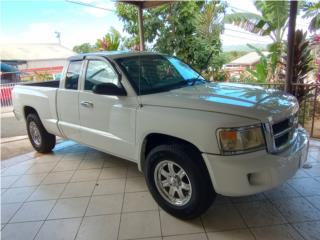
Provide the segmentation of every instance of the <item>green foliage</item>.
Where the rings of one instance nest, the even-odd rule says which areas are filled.
[[[198,1],[178,1],[170,4],[163,5],[159,7],[150,9],[144,11],[145,40],[149,43],[153,43],[153,50],[177,56],[193,66],[199,70],[203,67],[212,51],[214,52],[210,65],[212,66],[217,63],[221,65],[214,68],[220,68],[222,65],[219,59],[221,50],[220,34],[222,30],[222,26],[221,17],[224,13],[225,9],[225,5],[216,1],[212,2]],[[138,35],[137,10],[135,7],[127,4],[117,3],[117,14],[124,24],[124,30],[130,34],[131,38],[128,42],[137,44],[139,40]]]
[[[95,52],[96,50],[96,46],[92,45],[89,43],[82,43],[84,44],[77,45],[73,47],[73,51],[80,54],[83,53]]]
[[[120,44],[121,36],[119,32],[116,29],[112,28],[111,28],[109,33],[106,34],[102,39],[98,39],[96,43],[96,46],[99,51],[107,50],[108,51],[118,50]]]
[[[313,63],[313,58],[311,52],[310,46],[310,42],[306,39],[307,37],[307,33],[303,33],[303,31],[301,30],[297,30],[295,34],[294,51],[293,74],[292,83],[304,84],[307,77],[307,74],[311,72],[313,70],[312,61]],[[311,88],[307,89],[303,87],[298,87],[293,89],[293,93],[297,98],[300,102],[306,98],[309,97],[309,93],[314,89]],[[286,57],[284,59],[286,62]],[[287,53],[287,48],[286,51]]]
[[[311,17],[311,20],[309,24],[309,31],[311,32],[315,32],[320,29],[320,2],[312,1],[303,3],[303,7],[304,13],[303,18],[310,19]]]
[[[254,70],[252,69],[247,68],[246,70],[250,73],[253,78],[253,80],[257,82],[262,83],[266,82],[268,75],[268,67],[269,57],[265,55],[257,48],[249,44],[248,45],[248,46],[254,49],[256,53],[260,56],[260,60],[259,61],[256,65]]]

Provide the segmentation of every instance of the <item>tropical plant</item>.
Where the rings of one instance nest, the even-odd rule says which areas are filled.
[[[311,2],[305,2],[303,5],[303,9],[304,13],[303,18],[307,18],[307,19],[311,18],[311,20],[308,27],[310,32],[315,32],[320,29],[320,2],[316,2],[315,1]]]
[[[120,43],[121,39],[121,35],[115,28],[111,28],[109,33],[106,34],[102,39],[98,39],[96,43],[97,48],[99,51],[108,50],[106,51],[118,50]]]
[[[268,46],[268,50],[270,54],[271,61],[268,63],[272,65],[268,67],[269,71],[268,76],[268,80],[273,81],[279,81],[278,77],[280,72],[281,67],[281,56],[283,52],[284,48],[283,39],[288,25],[289,9],[289,1],[255,1],[255,7],[261,14],[257,14],[248,12],[236,12],[226,15],[224,20],[226,24],[227,23],[233,24],[247,31],[263,36],[269,36],[274,42]]]
[[[204,66],[207,61],[208,57],[213,50],[214,52],[210,65],[215,65],[213,61],[219,62],[221,50],[220,34],[222,29],[221,17],[224,13],[225,5],[217,1],[178,1],[167,4],[154,8],[145,10],[144,15],[145,41],[152,44],[152,49],[161,52],[177,56],[193,66],[199,70]],[[131,35],[131,40],[127,42],[137,42],[138,37],[137,9],[133,6],[127,4],[117,3],[117,14],[124,24],[124,30]]]
[[[307,75],[313,70],[312,61],[313,63],[313,58],[311,53],[310,44],[309,40],[307,40],[307,33],[300,30],[295,31],[294,52],[293,72],[292,83],[295,84],[306,84]],[[314,89],[312,87],[308,88],[298,86],[293,88],[293,93],[297,98],[300,103],[305,99],[309,97],[309,93]],[[285,56],[284,61],[286,64],[287,56]],[[285,51],[287,52],[287,47]]]
[[[95,52],[97,50],[95,45],[91,45],[90,43],[82,43],[84,44],[77,45],[73,47],[73,51],[77,53],[84,53]]]

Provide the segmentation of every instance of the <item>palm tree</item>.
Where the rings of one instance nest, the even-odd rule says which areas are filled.
[[[282,42],[284,35],[286,29],[288,24],[289,8],[289,1],[255,1],[255,8],[262,14],[258,14],[247,12],[237,12],[226,15],[225,19],[225,23],[233,24],[240,27],[247,31],[263,36],[268,36],[275,42]]]
[[[96,43],[97,48],[101,51],[105,50],[110,51],[114,50],[118,50],[120,44],[121,36],[119,32],[116,29],[112,28],[110,29],[110,33],[107,33],[102,39],[98,39]]]
[[[312,18],[309,25],[309,31],[312,32],[316,32],[319,28],[320,30],[320,2],[306,2],[303,7],[304,12],[303,18]]]
[[[278,79],[280,68],[280,58],[283,52],[284,47],[283,40],[286,30],[288,26],[289,12],[290,4],[289,6],[289,1],[255,1],[255,5],[256,9],[261,13],[257,14],[249,12],[237,12],[226,15],[225,20],[224,18],[225,23],[229,23],[237,26],[247,31],[257,34],[261,36],[269,36],[274,42],[267,47],[270,53],[269,58],[269,69],[270,73],[268,75],[270,76],[269,80],[277,81]]]

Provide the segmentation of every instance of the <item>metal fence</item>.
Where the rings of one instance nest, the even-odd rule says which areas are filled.
[[[15,85],[19,83],[7,83],[5,84],[0,84],[0,93],[1,107],[3,108],[12,106],[12,90]]]
[[[293,84],[293,94],[298,98],[300,105],[299,116],[300,124],[305,127],[313,138],[320,138],[320,84]],[[18,83],[0,84],[1,96],[0,94],[1,102],[1,108],[12,107],[12,90],[15,85],[19,84],[23,84],[23,81]],[[248,84],[260,86],[270,89],[270,88],[275,89],[284,90],[285,86],[283,83],[242,83],[244,84]]]

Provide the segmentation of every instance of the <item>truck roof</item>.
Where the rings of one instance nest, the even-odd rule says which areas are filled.
[[[87,53],[75,55],[68,58],[69,61],[75,60],[79,60],[83,59],[87,56],[102,56],[114,59],[121,58],[129,57],[134,56],[153,55],[159,55],[160,53],[144,51],[101,51],[99,52]]]

